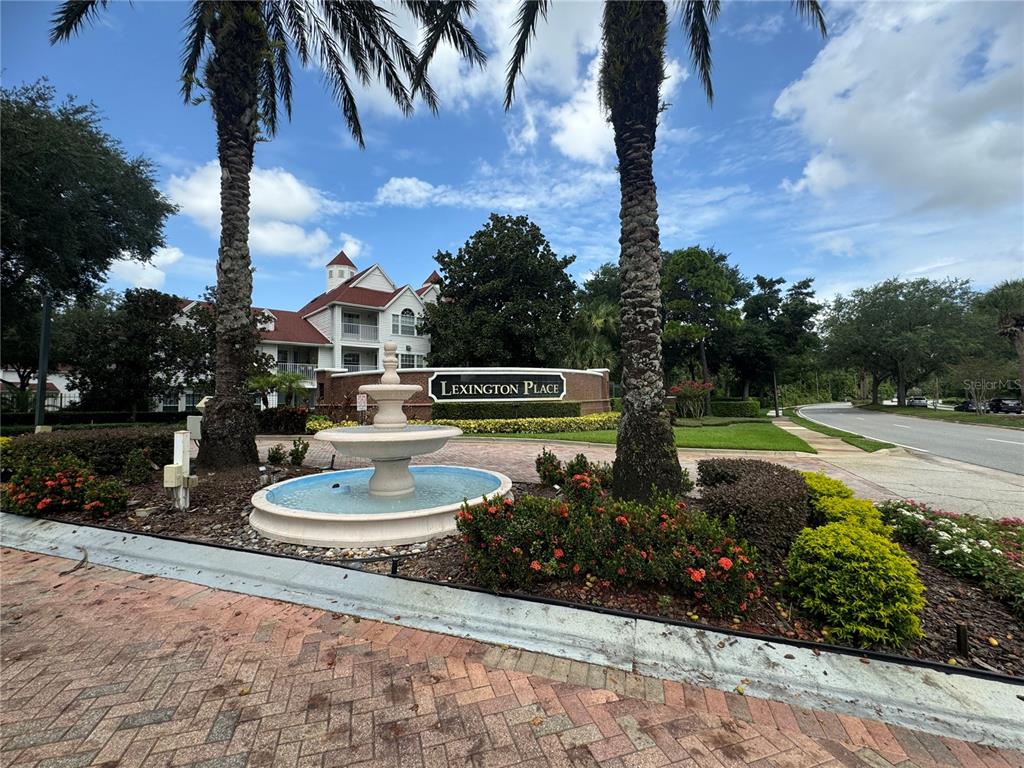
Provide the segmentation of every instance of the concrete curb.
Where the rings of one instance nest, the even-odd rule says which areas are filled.
[[[641,674],[729,691],[742,684],[748,694],[800,706],[871,718],[945,736],[1016,750],[1024,747],[1024,684],[995,681],[843,655],[722,634],[718,632],[539,603],[254,553],[217,549],[198,544],[139,536],[0,513],[0,542],[7,547],[79,560],[83,546],[91,563],[324,609],[626,670]]]

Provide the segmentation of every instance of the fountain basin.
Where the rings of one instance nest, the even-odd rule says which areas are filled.
[[[455,514],[466,500],[470,505],[482,503],[483,497],[504,496],[511,490],[511,480],[503,474],[482,469],[442,465],[410,467],[416,486],[415,493],[398,497],[380,496],[370,493],[369,482],[374,470],[366,468],[328,472],[291,479],[264,488],[253,495],[249,522],[261,535],[283,542],[311,546],[384,546],[413,543],[453,533],[455,529]]]

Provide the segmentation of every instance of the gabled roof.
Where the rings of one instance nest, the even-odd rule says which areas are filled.
[[[274,317],[274,330],[260,329],[259,333],[261,340],[266,341],[287,342],[305,344],[326,345],[332,343],[325,336],[298,313],[293,311],[253,307],[252,312],[257,313],[266,312]],[[183,312],[195,305],[208,306],[207,302],[196,301],[187,299],[179,299],[179,307]]]
[[[260,330],[261,340],[323,345],[331,343],[328,339],[297,312],[275,309],[271,310],[265,310],[275,317],[275,326],[273,330]]]
[[[424,282],[422,286],[427,286],[431,284],[439,284],[443,281],[439,275],[436,270],[430,274]]]
[[[312,300],[296,313],[305,317],[333,303],[342,303],[377,308],[386,307],[403,289],[397,289],[393,291],[380,291],[350,285],[354,278],[351,279],[329,291],[321,294]]]
[[[416,294],[421,297],[428,293],[431,290],[437,288],[437,285],[432,283],[428,283],[415,290]]]
[[[346,266],[355,269],[355,265],[347,256],[342,249],[328,264],[327,266]]]

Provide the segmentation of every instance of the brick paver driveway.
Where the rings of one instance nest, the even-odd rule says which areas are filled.
[[[775,768],[939,765],[968,768],[1020,768],[1024,756],[853,718],[625,674],[621,672],[194,585],[88,565],[75,570],[71,561],[5,549],[3,553],[1,765],[52,766],[409,766],[441,768],[519,766],[683,766],[687,768]]]

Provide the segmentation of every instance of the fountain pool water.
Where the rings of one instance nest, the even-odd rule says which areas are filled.
[[[266,537],[291,543],[318,546],[375,546],[414,543],[455,531],[455,512],[465,503],[480,504],[484,497],[504,496],[511,490],[511,481],[503,474],[483,469],[440,465],[409,467],[411,457],[438,451],[449,439],[462,434],[459,428],[434,425],[408,425],[401,405],[421,388],[417,385],[401,385],[397,370],[396,344],[386,342],[382,383],[359,387],[380,405],[372,426],[327,429],[316,433],[316,439],[330,442],[339,455],[370,459],[373,467],[322,473],[279,482],[255,493],[249,524]]]

